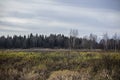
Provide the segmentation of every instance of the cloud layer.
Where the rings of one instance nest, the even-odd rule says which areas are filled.
[[[58,0],[16,0],[4,0],[0,2],[0,33],[1,35],[5,35],[10,34],[10,35],[17,34],[26,34],[33,33],[44,34],[57,33],[61,33],[67,35],[68,35],[70,29],[78,29],[79,31],[80,36],[87,35],[91,33],[94,33],[98,35],[102,35],[104,33],[109,32],[107,33],[112,34],[116,33],[120,34],[120,5],[119,7],[120,1],[118,0],[90,0],[92,1],[86,0],[84,1],[82,0]]]

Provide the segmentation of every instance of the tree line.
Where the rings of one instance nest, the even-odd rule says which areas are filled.
[[[89,37],[85,37],[81,38],[82,37],[77,37],[78,33],[77,31],[73,30],[70,31],[70,36],[65,36],[61,34],[50,34],[49,36],[43,35],[37,35],[39,34],[33,35],[32,33],[27,36],[26,35],[22,36],[21,35],[17,36],[18,35],[10,36],[6,36],[8,37],[2,36],[0,38],[0,49],[14,49],[18,48],[22,49],[35,48],[45,48],[60,49],[60,48],[65,49],[95,49],[112,50],[116,50],[114,51],[120,50],[120,39],[117,35],[116,33],[112,38],[109,38],[107,33],[103,35],[103,38],[102,39],[98,41],[97,36],[93,34],[90,34]]]

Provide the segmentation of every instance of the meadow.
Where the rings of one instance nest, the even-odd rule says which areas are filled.
[[[36,52],[18,51],[12,51],[1,50],[0,53],[0,80],[120,80],[120,52],[106,52],[102,51],[96,52],[92,51],[94,52],[70,51],[72,52],[66,51],[56,51]]]

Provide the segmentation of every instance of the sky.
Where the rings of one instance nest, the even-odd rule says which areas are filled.
[[[119,36],[120,34],[120,0],[0,0],[0,36],[5,35],[26,35],[31,33],[36,34],[36,33],[41,34],[48,35],[52,33],[53,34],[60,34],[69,35],[70,28],[71,29],[77,29],[79,32],[79,36],[83,36],[91,34],[89,33],[95,34],[99,36],[101,36],[105,33],[108,33],[110,36],[115,34],[116,32]]]

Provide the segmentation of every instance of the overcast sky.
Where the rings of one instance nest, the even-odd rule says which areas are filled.
[[[0,0],[0,35],[12,35],[17,34],[17,35],[21,34],[21,35],[25,34],[34,33],[43,34],[47,35],[51,33],[55,34],[59,34],[57,33],[68,35],[71,28],[72,29],[78,29],[80,37],[81,36],[89,35],[91,33],[96,34],[99,36],[103,35],[102,34],[107,32],[109,35],[113,35],[115,33],[120,34],[120,0]]]

